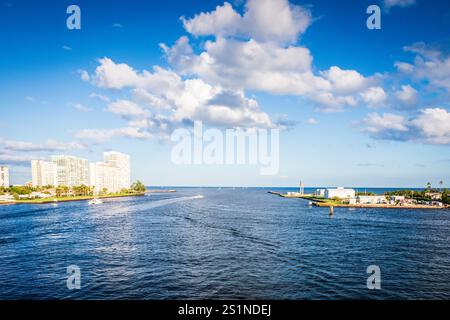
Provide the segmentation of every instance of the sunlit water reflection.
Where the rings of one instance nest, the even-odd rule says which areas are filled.
[[[335,209],[335,216],[330,219],[327,209],[308,206],[307,200],[285,199],[270,195],[263,189],[247,189],[183,188],[172,194],[158,194],[142,197],[107,200],[99,206],[90,206],[85,202],[62,203],[55,207],[48,205],[21,205],[0,207],[0,299],[32,298],[129,299],[234,298],[243,299],[266,298],[270,299],[413,298],[450,298],[450,212],[446,210],[430,211],[417,210]],[[380,266],[382,271],[382,291],[369,291],[366,286],[366,267],[374,264]],[[81,290],[69,291],[66,286],[66,267],[74,264],[81,268]]]

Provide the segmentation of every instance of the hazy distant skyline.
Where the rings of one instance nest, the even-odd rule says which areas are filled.
[[[33,3],[18,0],[0,3],[0,38],[4,49],[0,53],[0,164],[10,165],[10,181],[16,185],[31,180],[30,159],[49,159],[52,154],[68,154],[99,162],[99,154],[107,149],[131,154],[133,180],[140,179],[147,185],[189,186],[296,186],[301,178],[306,186],[424,187],[428,181],[438,188],[440,179],[449,186],[450,171],[450,2],[437,0],[319,1],[256,0],[240,1],[165,1],[161,3],[138,1],[77,1],[82,13],[81,30],[68,30],[66,26],[66,7],[73,3],[44,1]],[[280,172],[273,176],[261,176],[258,166],[178,166],[172,163],[170,136],[175,128],[186,127],[199,120],[208,128],[280,128]],[[366,7],[377,3],[382,9],[382,30],[366,29]]]

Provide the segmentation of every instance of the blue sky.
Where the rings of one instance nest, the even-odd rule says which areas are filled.
[[[29,160],[62,153],[85,157],[92,161],[101,160],[102,151],[113,149],[131,154],[133,177],[152,185],[295,186],[301,178],[308,186],[367,186],[420,187],[430,181],[435,185],[450,178],[450,4],[446,0],[312,1],[264,0],[256,1],[136,1],[42,1],[0,1],[0,88],[0,163],[9,164],[13,183],[23,183],[30,180]],[[212,128],[280,128],[280,171],[274,176],[261,176],[258,167],[247,165],[178,166],[172,163],[170,156],[173,145],[167,140],[173,130],[197,119]],[[81,9],[81,30],[68,30],[66,26],[66,7],[76,3]],[[381,6],[382,30],[368,30],[366,9],[371,3]],[[236,105],[226,105],[224,97],[236,101]],[[210,104],[211,100],[222,101],[220,107]],[[194,96],[194,110],[188,97]],[[212,98],[205,102],[203,95]]]

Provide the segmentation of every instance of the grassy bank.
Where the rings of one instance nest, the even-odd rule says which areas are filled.
[[[339,205],[342,203],[332,200],[334,199],[327,199],[322,197],[318,197],[313,195],[304,194],[306,195],[294,195],[284,194],[277,192],[269,191],[268,193],[276,195],[285,198],[293,198],[309,200],[315,203],[322,203],[329,206]]]
[[[143,196],[146,194],[142,192],[143,193],[117,193],[99,196],[83,196],[61,197],[54,197],[42,199],[18,200],[14,203],[19,204],[45,204],[57,202],[63,202],[82,201],[91,200],[95,198],[103,199],[112,198],[130,197],[139,196]]]
[[[441,206],[419,205],[421,204],[411,205],[401,205],[379,204],[346,204],[332,199],[328,199],[319,197],[312,195],[291,195],[274,192],[270,191],[269,193],[285,198],[293,198],[309,200],[317,207],[336,207],[359,208],[374,208],[397,209],[445,209],[450,207],[447,205]]]
[[[347,204],[337,203],[333,204],[328,202],[315,202],[314,205],[318,207],[334,207],[357,208],[373,208],[396,209],[448,209],[448,207],[444,206],[418,205],[420,204],[414,205],[400,205],[378,204]]]

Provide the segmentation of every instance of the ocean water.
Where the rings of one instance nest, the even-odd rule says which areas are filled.
[[[399,210],[335,208],[335,214],[331,219],[326,208],[309,207],[307,201],[299,199],[284,199],[267,193],[268,189],[212,188],[180,188],[177,193],[151,195],[143,197],[111,199],[98,206],[90,206],[85,202],[64,203],[56,207],[49,205],[28,205],[0,206],[0,299],[414,299],[450,299],[450,210]],[[81,271],[81,290],[68,290],[66,284],[68,265],[78,265]],[[368,290],[366,268],[375,264],[381,268],[381,290]],[[272,188],[276,191],[288,190]]]

